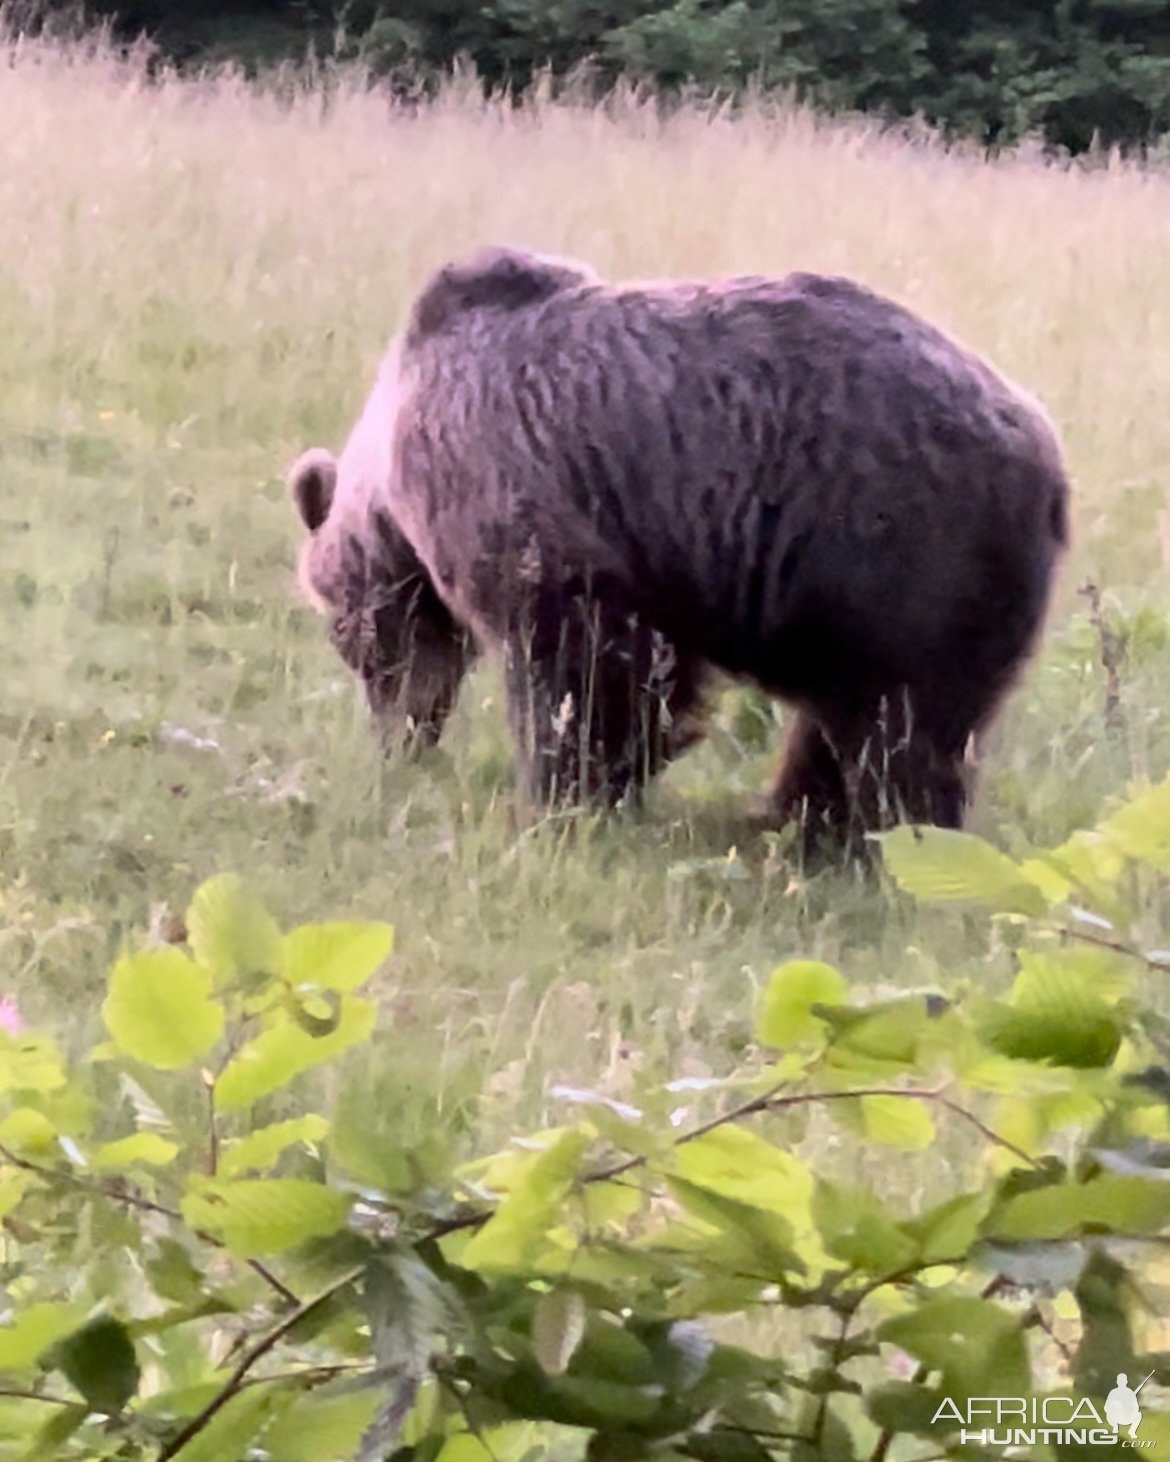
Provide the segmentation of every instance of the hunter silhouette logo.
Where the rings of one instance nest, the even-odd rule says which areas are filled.
[[[1039,1445],[1072,1446],[1119,1446],[1125,1449],[1146,1450],[1156,1445],[1154,1440],[1139,1440],[1137,1434],[1143,1418],[1138,1394],[1152,1377],[1153,1371],[1135,1388],[1129,1388],[1127,1374],[1118,1373],[1117,1384],[1104,1400],[1104,1416],[1091,1399],[1057,1395],[1025,1397],[968,1397],[962,1403],[948,1396],[938,1404],[932,1423],[958,1426],[960,1446],[972,1444],[986,1448],[1021,1448]]]
[[[1127,1374],[1118,1373],[1116,1386],[1105,1399],[1105,1416],[1108,1423],[1116,1433],[1121,1426],[1128,1426],[1130,1439],[1136,1438],[1142,1418],[1142,1413],[1137,1398],[1138,1394],[1154,1373],[1153,1370],[1133,1391],[1129,1388]]]

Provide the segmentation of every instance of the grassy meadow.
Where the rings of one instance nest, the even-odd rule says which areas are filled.
[[[536,99],[513,110],[454,82],[431,108],[406,116],[355,80],[257,89],[234,77],[148,85],[140,67],[90,48],[9,42],[0,53],[0,983],[66,1044],[92,1036],[109,959],[215,871],[243,873],[283,921],[362,914],[395,922],[398,949],[382,983],[387,1022],[374,1068],[347,1075],[399,1123],[464,1127],[479,1144],[559,1115],[549,1087],[561,1081],[629,1095],[644,1081],[728,1071],[743,1057],[755,989],[778,962],[797,953],[831,960],[862,987],[1004,981],[1010,962],[981,918],[920,908],[841,874],[802,879],[784,838],[752,836],[742,816],[771,773],[783,722],[738,693],[723,701],[710,742],[670,771],[642,818],[515,832],[510,809],[510,752],[495,671],[476,675],[444,746],[422,766],[380,765],[360,700],[294,585],[298,530],[282,474],[305,445],[340,445],[412,292],[439,262],[486,241],[581,255],[611,277],[811,269],[846,272],[905,301],[981,349],[1045,401],[1063,431],[1076,484],[1075,542],[1043,651],[1005,717],[987,762],[973,826],[1010,852],[1056,841],[1092,820],[1132,783],[1170,769],[1170,533],[1159,525],[1170,491],[1170,180],[1119,163],[1074,171],[1025,155],[990,163],[919,138],[762,107],[738,119],[693,108],[664,121],[634,95],[595,109]],[[1099,634],[1077,585],[1099,583],[1109,621],[1130,631],[1117,711],[1109,719]],[[902,1168],[910,1185],[927,1182],[945,1155],[929,1153]]]

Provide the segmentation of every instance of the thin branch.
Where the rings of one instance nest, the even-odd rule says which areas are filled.
[[[800,1106],[870,1097],[887,1097],[931,1103],[941,1106],[976,1128],[988,1142],[1005,1150],[1033,1168],[1040,1167],[1036,1159],[989,1127],[972,1112],[944,1094],[943,1089],[926,1088],[874,1087],[850,1090],[812,1091],[782,1095],[788,1083],[779,1083],[763,1093],[742,1103],[680,1135],[672,1144],[676,1148],[698,1139],[719,1128],[766,1111],[781,1111]],[[429,1238],[440,1239],[453,1233],[480,1227],[491,1217],[492,1210],[478,1210],[439,1222],[429,1233]],[[649,1159],[639,1154],[585,1175],[581,1181],[584,1185],[613,1181],[646,1166]]]
[[[1110,625],[1105,614],[1100,588],[1095,582],[1088,580],[1078,587],[1078,593],[1089,603],[1089,617],[1098,637],[1099,657],[1105,679],[1104,708],[1104,721],[1107,732],[1120,736],[1126,731],[1126,725],[1121,696],[1122,678],[1126,657],[1125,637]]]
[[[1149,970],[1166,974],[1168,969],[1166,960],[1153,959],[1138,948],[1119,939],[1115,939],[1086,930],[1063,925],[1054,926],[1053,932],[1063,939],[1087,944],[1139,962]]]
[[[0,1398],[32,1401],[60,1407],[72,1407],[81,1405],[81,1402],[50,1394],[42,1394],[34,1390],[10,1387],[0,1387]]]
[[[12,1166],[35,1175],[46,1181],[60,1181],[89,1194],[142,1212],[154,1214],[182,1224],[186,1222],[180,1211],[153,1201],[132,1190],[104,1184],[81,1176],[68,1170],[40,1164],[20,1156],[0,1143],[0,1159]],[[259,1260],[248,1259],[245,1264],[288,1304],[295,1306],[300,1303],[298,1296]],[[216,1248],[224,1248],[222,1241],[202,1229],[194,1229],[195,1237]]]
[[[952,1099],[940,1093],[931,1098],[946,1109],[975,1128],[988,1142],[1010,1153],[1033,1168],[1038,1169],[1042,1166],[1037,1159],[989,1127],[975,1114]]]
[[[784,1090],[786,1083],[779,1083],[766,1092],[739,1105],[703,1123],[675,1139],[672,1146],[678,1147],[695,1140],[718,1128],[767,1109],[770,1103]],[[491,1211],[478,1210],[438,1223],[427,1236],[437,1239],[465,1230],[482,1226],[491,1216]],[[581,1180],[588,1185],[616,1180],[647,1165],[647,1159],[639,1154],[588,1174]]]
[[[731,1423],[720,1422],[714,1424],[710,1429],[712,1435],[727,1433],[767,1441],[781,1441],[814,1445],[815,1438],[802,1433],[776,1429],[755,1428],[736,1425]]]
[[[436,1374],[439,1386],[453,1399],[461,1414],[468,1431],[480,1444],[487,1454],[491,1462],[499,1462],[498,1457],[484,1435],[482,1429],[471,1414],[467,1393],[455,1384],[450,1376],[437,1372]]]
[[[248,1377],[240,1385],[239,1390],[266,1385],[299,1384],[311,1387],[327,1382],[341,1375],[356,1376],[377,1374],[377,1365],[358,1362],[314,1365],[258,1377]]]
[[[946,1095],[942,1089],[874,1087],[847,1091],[804,1093],[778,1098],[769,1103],[770,1110],[781,1110],[800,1105],[868,1097],[880,1097],[916,1100],[941,1106],[974,1127],[988,1142],[1009,1152],[1033,1168],[1041,1166],[1036,1159],[1019,1147],[990,1128],[972,1112]]]
[[[1065,1365],[1071,1368],[1074,1362],[1074,1356],[1072,1348],[1056,1334],[1054,1327],[1040,1309],[1038,1305],[1034,1305],[1022,1322],[1024,1326],[1034,1326],[1042,1331],[1060,1354]]]
[[[938,1268],[957,1267],[965,1261],[966,1256],[958,1255],[952,1257],[930,1258],[871,1279],[851,1298],[850,1313],[854,1314],[877,1291],[913,1278],[927,1270]]]
[[[245,1261],[248,1267],[288,1304],[295,1306],[300,1302],[299,1297],[262,1262],[255,1259],[249,1259]],[[195,1230],[196,1236],[216,1247],[223,1247],[222,1243],[202,1230]]]
[[[272,1351],[300,1321],[319,1308],[363,1274],[366,1267],[362,1265],[353,1268],[316,1295],[300,1304],[244,1353],[228,1380],[212,1400],[165,1445],[158,1458],[158,1462],[169,1462],[195,1437],[200,1434],[227,1403],[244,1387],[248,1374],[256,1364]]]
[[[672,1145],[678,1147],[694,1141],[721,1127],[767,1110],[775,1103],[783,1100],[780,1096],[788,1083],[778,1083],[767,1091],[736,1106],[681,1134]],[[636,1156],[587,1175],[584,1181],[590,1183],[610,1181],[647,1164],[644,1157]]]
[[[833,1369],[838,1372],[844,1362],[844,1353],[849,1337],[850,1330],[856,1311],[850,1310],[841,1314],[840,1319],[839,1333],[831,1355]],[[821,1396],[815,1423],[813,1444],[818,1452],[822,1449],[825,1429],[827,1422],[830,1393],[825,1390]]]
[[[217,1176],[219,1157],[219,1143],[216,1107],[216,1078],[209,1072],[204,1072],[203,1076],[208,1106],[208,1175],[213,1178]]]

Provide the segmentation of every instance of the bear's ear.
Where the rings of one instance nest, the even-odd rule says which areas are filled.
[[[311,532],[316,532],[327,519],[333,500],[337,478],[337,466],[332,454],[323,449],[312,449],[304,454],[291,469],[288,480],[291,493],[305,527]]]

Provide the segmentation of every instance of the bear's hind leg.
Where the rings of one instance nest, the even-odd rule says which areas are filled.
[[[867,831],[880,831],[899,823],[914,823],[958,830],[963,824],[968,798],[963,749],[951,747],[925,729],[910,728],[891,739],[886,728],[881,726],[865,740],[856,759],[851,780],[857,821]]]
[[[856,845],[868,833],[882,831],[900,823],[915,823],[953,829],[962,827],[969,795],[964,760],[967,737],[966,726],[951,716],[933,722],[924,717],[910,692],[904,689],[880,698],[876,705],[837,726],[833,739],[841,753],[843,773],[848,795],[851,841]]]
[[[888,699],[870,716],[835,720],[827,730],[805,711],[799,712],[789,736],[782,768],[771,796],[772,817],[780,823],[800,819],[805,856],[815,856],[831,849],[848,857],[867,857],[866,836],[905,821],[956,829],[962,826],[969,792],[964,764],[965,741],[916,724],[904,697]]]
[[[850,806],[845,777],[838,755],[821,726],[804,709],[796,712],[794,721],[786,739],[783,761],[769,799],[769,820],[779,825],[798,820],[801,831],[801,844],[805,857],[815,859],[828,845],[842,849],[848,841],[851,821]]]

